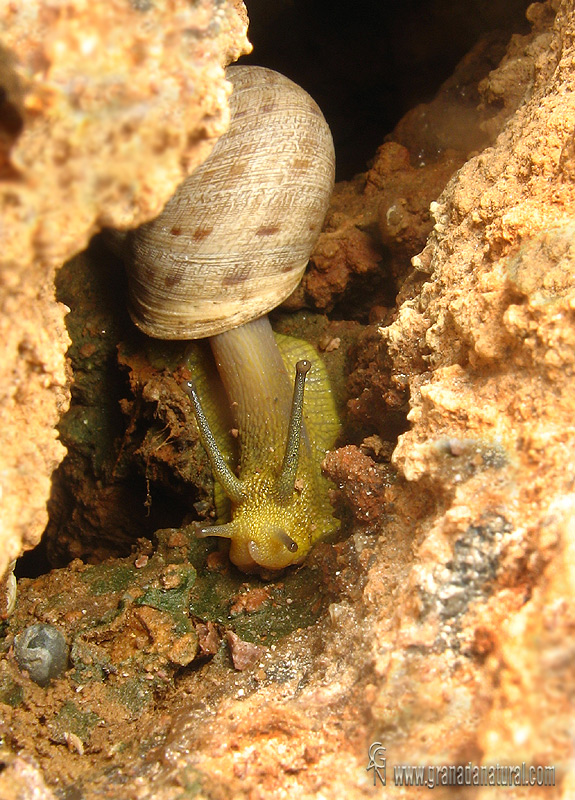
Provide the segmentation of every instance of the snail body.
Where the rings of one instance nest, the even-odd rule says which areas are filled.
[[[245,571],[273,571],[303,560],[315,543],[335,532],[340,524],[333,516],[328,496],[329,482],[321,473],[321,464],[328,449],[332,447],[339,432],[339,423],[325,368],[311,344],[295,338],[274,334],[266,316],[234,330],[212,338],[210,342],[232,411],[240,454],[238,468],[240,491],[216,468],[214,473],[226,496],[215,494],[219,525],[206,527],[197,532],[201,536],[221,536],[230,539],[230,560]],[[194,376],[194,386],[223,460],[235,474],[230,438],[218,417],[218,409],[212,404],[206,378],[194,357],[187,365]],[[305,400],[297,451],[288,454],[293,401],[292,375],[307,366]],[[204,441],[213,463],[212,447]],[[284,477],[291,469],[294,474],[289,478]]]
[[[230,540],[230,558],[241,570],[265,572],[301,562],[315,543],[337,528],[328,499],[328,483],[321,474],[321,461],[338,434],[337,416],[323,365],[311,345],[282,337],[279,345],[264,314],[282,302],[298,284],[323,224],[334,182],[334,156],[331,135],[319,108],[307,93],[287,78],[263,67],[229,67],[226,75],[233,85],[230,128],[217,142],[210,156],[179,188],[159,217],[126,235],[123,248],[128,267],[130,315],[139,328],[156,338],[183,339],[208,337],[234,416],[240,445],[239,476],[235,473],[221,439],[212,432],[217,427],[202,371],[192,358],[187,365],[192,380],[182,383],[192,402],[201,438],[211,460],[213,475],[230,502],[229,517],[224,503],[218,503],[219,524],[198,530],[199,536],[219,536]],[[310,375],[305,406],[303,400],[306,375]]]

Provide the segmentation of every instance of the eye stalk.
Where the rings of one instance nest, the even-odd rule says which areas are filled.
[[[303,400],[306,377],[311,367],[311,362],[306,359],[297,362],[293,396],[285,452],[280,475],[277,485],[278,494],[281,499],[286,499],[292,494],[294,490],[297,471],[302,428]]]
[[[230,499],[236,504],[240,504],[246,497],[242,482],[230,470],[211,430],[192,380],[181,382],[181,387],[191,400],[202,443],[210,459],[214,478],[218,481]]]
[[[270,487],[270,493],[275,494],[279,500],[287,500],[294,491],[298,465],[302,427],[304,392],[306,377],[311,367],[311,362],[306,359],[296,362],[296,371],[290,417],[287,434],[285,451],[280,474],[275,484]],[[182,382],[181,386],[191,400],[199,430],[201,441],[208,454],[215,478],[235,505],[240,505],[247,499],[247,488],[244,482],[237,478],[229,468],[212,432],[192,380]],[[280,528],[277,532],[279,540],[285,537],[284,543],[291,553],[297,551],[297,544]],[[227,526],[216,526],[205,530],[204,535],[228,535],[219,531]]]

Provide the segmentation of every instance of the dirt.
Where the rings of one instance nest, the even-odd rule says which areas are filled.
[[[13,752],[35,753],[35,761],[55,788],[73,787],[88,793],[106,777],[107,765],[127,756],[141,758],[157,745],[173,715],[187,694],[213,704],[213,685],[236,683],[236,692],[249,693],[271,681],[282,681],[282,661],[275,649],[295,630],[309,629],[325,610],[335,587],[333,581],[317,580],[329,567],[331,552],[320,552],[302,568],[268,584],[246,579],[225,560],[223,568],[210,557],[217,546],[213,540],[197,540],[191,530],[170,529],[157,533],[158,546],[142,539],[131,556],[90,566],[77,560],[36,580],[20,580],[18,607],[3,628],[0,691],[2,710],[2,737]],[[40,621],[62,630],[71,649],[66,672],[45,687],[37,686],[18,665],[14,655],[14,637],[30,624]],[[235,675],[251,668],[245,679]]]

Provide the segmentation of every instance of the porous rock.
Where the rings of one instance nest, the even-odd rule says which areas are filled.
[[[411,735],[410,758],[453,759],[555,766],[559,796],[568,796],[573,779],[569,765],[570,688],[573,684],[572,635],[575,613],[569,584],[573,579],[573,498],[574,473],[575,263],[571,246],[575,193],[572,177],[575,106],[573,95],[573,2],[549,2],[530,5],[531,35],[513,38],[504,61],[479,85],[485,102],[506,96],[502,108],[514,110],[492,146],[467,161],[432,208],[436,227],[415,264],[430,275],[418,294],[401,307],[395,322],[381,331],[396,374],[409,376],[411,429],[400,437],[393,459],[408,493],[432,493],[436,507],[412,521],[416,547],[414,564],[394,617],[395,634],[404,649],[385,652],[379,636],[377,670],[389,683],[380,693],[381,714],[400,684],[408,692],[416,683],[399,675],[418,661],[425,665],[414,696],[423,716],[408,723],[404,707],[401,727]],[[405,650],[408,646],[429,654],[424,661]],[[450,734],[440,743],[439,730],[449,720]],[[544,796],[544,787],[530,789],[533,797]],[[434,743],[422,745],[426,728]]]
[[[2,207],[0,282],[0,335],[4,349],[0,361],[0,483],[3,519],[0,528],[0,576],[13,558],[37,543],[45,525],[51,474],[65,453],[54,428],[70,399],[65,354],[69,342],[64,323],[66,307],[54,300],[54,273],[59,264],[86,245],[91,235],[104,225],[131,227],[156,215],[181,179],[205,158],[228,122],[225,65],[248,50],[246,14],[241,1],[202,0],[193,4],[179,0],[164,4],[120,0],[104,3],[34,1],[3,4],[0,13],[0,72],[2,88],[0,139],[0,199]]]

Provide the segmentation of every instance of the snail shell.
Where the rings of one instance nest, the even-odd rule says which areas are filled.
[[[330,131],[317,104],[306,92],[289,79],[267,68],[248,66],[230,66],[225,75],[234,86],[230,98],[231,122],[228,131],[219,139],[208,159],[180,186],[159,217],[128,234],[129,310],[136,325],[153,337],[168,339],[200,338],[217,334],[263,315],[283,301],[294,290],[302,276],[325,217],[334,182],[334,152]]]
[[[28,627],[15,637],[15,652],[16,660],[20,669],[28,671],[30,678],[40,686],[46,686],[54,678],[58,677],[66,670],[69,656],[69,649],[63,633],[53,625],[45,623],[37,623]]]

